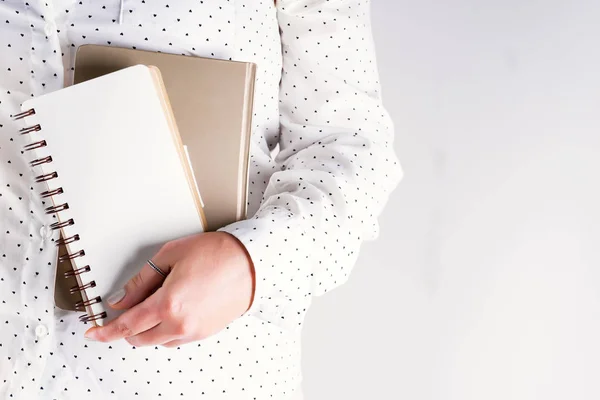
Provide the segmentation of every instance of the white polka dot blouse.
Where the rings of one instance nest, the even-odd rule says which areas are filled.
[[[0,0],[0,399],[296,399],[301,397],[300,332],[311,298],[335,288],[348,278],[362,242],[377,237],[377,217],[403,174],[392,147],[394,127],[382,103],[370,23],[370,0],[276,0],[146,0]],[[133,347],[123,340],[111,343],[85,341],[83,334],[89,326],[78,321],[79,314],[56,309],[53,299],[57,233],[49,228],[53,217],[46,215],[35,176],[22,151],[25,140],[18,133],[22,122],[11,120],[26,99],[62,88],[72,82],[75,50],[81,45],[90,43],[206,57],[255,62],[258,67],[253,116],[249,185],[249,219],[221,228],[242,240],[254,262],[257,281],[255,299],[251,309],[221,332],[205,340],[170,349],[159,346]]]

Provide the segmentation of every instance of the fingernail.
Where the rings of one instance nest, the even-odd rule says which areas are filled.
[[[124,288],[121,288],[121,289],[113,293],[108,297],[107,302],[111,305],[113,305],[121,301],[125,296],[126,292]]]
[[[93,333],[93,329],[88,329],[84,334],[84,339],[88,341],[95,341],[94,337],[93,339],[94,334]]]

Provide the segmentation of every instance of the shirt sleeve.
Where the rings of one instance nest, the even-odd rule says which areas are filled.
[[[323,294],[346,281],[357,258],[361,243],[378,235],[378,217],[390,193],[401,179],[402,171],[393,149],[393,127],[390,117],[382,105],[380,87],[370,23],[370,0],[277,0],[277,10],[282,42],[283,68],[280,86],[280,134],[277,172],[272,175],[257,213],[248,220],[237,222],[222,229],[236,236],[245,246],[253,261],[256,274],[256,290],[253,304],[248,313],[288,331],[300,328],[312,296]]]

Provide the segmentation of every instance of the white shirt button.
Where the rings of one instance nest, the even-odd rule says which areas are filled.
[[[46,36],[50,36],[54,34],[55,33],[57,29],[56,24],[52,21],[50,21],[46,23],[44,28],[44,32]]]
[[[47,241],[51,239],[53,237],[54,231],[48,226],[45,225],[40,228],[40,234],[41,238]]]
[[[49,332],[46,326],[40,324],[35,327],[35,333],[37,338],[39,339],[43,338],[47,336]]]

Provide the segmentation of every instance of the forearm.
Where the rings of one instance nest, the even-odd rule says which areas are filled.
[[[295,329],[300,325],[312,295],[319,295],[343,283],[347,278],[355,262],[362,241],[374,238],[378,231],[377,218],[391,191],[401,178],[402,173],[393,149],[393,127],[389,116],[382,105],[368,13],[369,2],[283,1],[278,5],[283,47],[283,74],[280,87],[280,152],[277,158],[281,170],[272,175],[259,210],[253,218],[224,228],[245,243],[254,263],[257,281],[255,303],[251,310],[255,315],[289,329]]]

